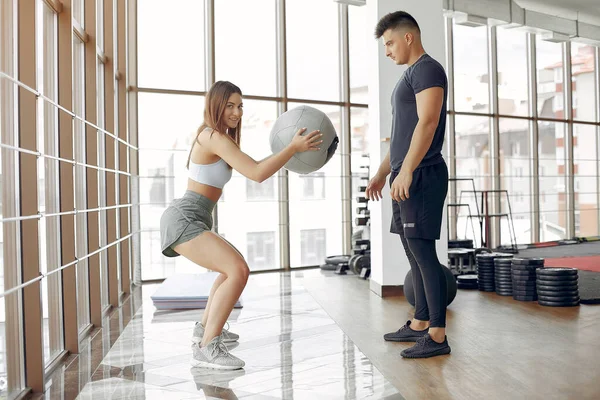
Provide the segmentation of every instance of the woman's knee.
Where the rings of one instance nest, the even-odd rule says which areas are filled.
[[[240,282],[244,284],[247,282],[249,276],[250,270],[248,265],[244,259],[240,259],[235,261],[231,272],[228,277]]]

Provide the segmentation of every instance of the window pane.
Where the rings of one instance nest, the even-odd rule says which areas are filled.
[[[224,195],[218,204],[218,232],[223,235],[245,256],[251,270],[279,269],[279,251],[280,247],[279,234],[279,206],[278,195],[279,187],[278,179],[276,174],[263,183],[252,182],[238,172],[234,170],[231,181],[224,187]],[[244,100],[244,112],[242,124],[241,149],[255,160],[259,161],[271,155],[269,140],[270,131],[277,117],[277,103],[265,101]],[[273,232],[273,254],[263,257],[258,257],[255,264],[248,251],[257,247],[248,242],[252,234],[258,232]],[[258,244],[262,250],[265,245]]]
[[[217,0],[215,6],[216,79],[229,81],[239,86],[245,95],[276,96],[276,81],[277,77],[276,66],[276,18],[275,1]],[[260,24],[253,18],[248,18],[252,15],[260,15]]]
[[[190,148],[198,129],[202,122],[204,107],[204,97],[196,96],[138,93],[139,127],[139,158],[140,209],[141,234],[142,279],[162,279],[175,272],[199,272],[195,266],[182,257],[171,259],[163,256],[161,252],[159,228],[162,212],[173,199],[182,197],[187,187],[187,170],[186,165]]]
[[[367,40],[375,40],[373,36],[369,37],[366,33],[366,15],[367,7],[362,7],[348,6],[349,32],[349,59],[350,81],[350,101],[354,103],[362,103],[366,104],[368,101],[368,64],[366,55],[367,53]]]
[[[60,274],[53,274],[42,280],[43,341],[44,345],[44,360],[47,366],[63,350],[62,327],[62,294]],[[44,95],[55,101],[57,97],[56,14],[42,1],[42,13],[37,14],[38,22],[38,39],[42,44],[38,49],[38,60],[44,73],[38,74],[38,85]],[[38,160],[38,207],[41,213],[56,213],[60,211],[59,196],[59,161],[41,157]],[[60,243],[60,229],[58,217],[41,218],[38,226],[39,232],[40,254],[40,267],[43,274],[59,268],[61,264]],[[38,103],[38,149],[45,154],[58,157],[58,110],[51,104],[39,98]]]
[[[96,37],[97,45],[103,52],[104,48],[104,1],[96,1],[96,33],[97,31]]]
[[[105,126],[105,96],[104,92],[105,88],[104,69],[103,64],[97,61],[98,65],[97,88],[97,125],[103,129]],[[101,305],[103,309],[109,305],[108,282],[108,276],[107,249],[99,253],[100,274],[101,284]],[[106,207],[106,172],[102,171],[98,171],[98,201],[99,207]],[[98,213],[99,221],[99,239],[100,247],[107,246],[107,228],[106,211],[101,211]],[[106,136],[104,132],[97,132],[97,148],[98,150],[97,159],[99,167],[105,167],[105,138]]]
[[[563,78],[562,45],[559,43],[554,43],[541,40],[537,35],[536,40],[537,73],[538,95],[538,114],[540,117],[553,118],[564,118]]]
[[[370,144],[368,138],[368,108],[352,108],[351,111],[351,162],[352,184],[352,209],[353,233],[357,239],[370,237],[366,231],[368,228],[364,225],[357,225],[357,217],[365,218],[368,214],[366,207],[367,203],[359,202],[356,198],[364,196],[364,190],[368,183],[370,177],[369,170],[370,158],[369,160],[370,148]]]
[[[468,204],[468,207],[460,207],[457,212],[457,238],[475,239],[475,243],[481,245],[480,228],[475,218],[469,218],[469,215],[476,215],[482,212],[480,204],[480,196],[476,196],[472,191],[490,190],[491,186],[489,141],[489,119],[485,117],[461,116],[456,115],[455,120],[456,154],[456,177],[468,179],[456,182],[457,203]]]
[[[596,121],[596,108],[595,89],[599,83],[595,81],[594,76],[596,67],[594,58],[595,46],[580,44],[572,41],[571,46],[572,80],[572,99],[573,119],[583,121]]]
[[[596,127],[589,125],[581,125],[575,124],[573,129],[574,159],[574,174],[576,226],[575,235],[584,237],[591,236],[599,235],[598,222],[598,184],[597,175],[598,167],[597,152]]]
[[[566,237],[566,206],[565,157],[565,148],[564,144],[565,134],[565,127],[564,123],[544,122],[539,122],[539,140],[538,144],[539,160],[539,180],[540,236],[541,242],[563,239]]]
[[[498,64],[498,80],[499,114],[506,115],[525,116],[529,115],[527,60],[526,41],[526,32],[498,27],[497,32]]]
[[[85,119],[85,79],[84,44],[76,36],[73,41],[74,75],[74,114]],[[84,329],[90,324],[89,303],[89,292],[88,259],[86,258],[77,264],[77,290],[79,331]],[[87,255],[87,214],[77,214],[75,218],[75,247],[76,257],[80,258]],[[75,166],[74,183],[75,209],[82,210],[87,208],[86,198],[87,194],[85,173],[86,175],[86,168],[82,166]],[[74,159],[79,162],[86,162],[85,151],[85,126],[81,120],[75,118],[73,139],[74,147]]]
[[[338,3],[319,0],[286,0],[286,34],[287,58],[288,96],[292,98],[321,100],[340,101],[339,70],[339,40]]]
[[[522,244],[531,243],[531,196],[530,183],[531,177],[530,166],[531,154],[529,140],[529,125],[528,121],[513,119],[500,119],[500,165],[501,189],[508,191],[508,204],[506,195],[501,193],[501,213],[512,213],[515,234],[517,243]],[[509,225],[507,220],[503,218],[501,226],[501,244],[510,244],[512,229]]]
[[[0,298],[0,397],[15,398],[25,387],[24,371],[23,336],[22,305],[20,291]],[[0,293],[21,283],[21,263],[18,253],[21,249],[18,245],[20,238],[19,222],[5,222],[0,225]],[[19,153],[13,149],[3,148],[0,151],[0,215],[4,218],[18,217],[20,213],[12,190],[15,190],[17,180],[16,171]],[[16,25],[16,13],[17,3],[12,1],[0,1],[0,65],[0,70],[13,77],[17,75],[14,60],[16,39],[12,34]],[[0,77],[0,139],[3,144],[18,146],[18,140],[15,117],[15,110],[17,86],[6,79]]]
[[[305,264],[303,260],[314,260],[303,254],[302,246],[298,246],[302,240],[301,231],[313,232],[315,229],[324,231],[325,238],[318,243],[324,243],[326,255],[337,255],[342,253],[342,215],[341,204],[342,200],[341,181],[341,159],[340,146],[326,165],[317,171],[321,176],[313,174],[301,175],[289,171],[290,227],[290,248],[291,266],[295,267],[320,264],[324,262],[324,258],[319,259],[316,263]],[[341,109],[334,106],[310,105],[325,112],[332,122],[341,139],[340,116]],[[324,197],[310,198],[305,195],[305,187],[310,188],[312,184],[317,191],[321,186],[319,181],[324,182],[325,192]],[[290,110],[303,104],[289,103]],[[316,180],[312,183],[305,183],[306,179]]]
[[[84,28],[85,28],[84,23],[85,23],[84,12],[84,0],[73,0],[72,5],[72,14],[74,19]]]
[[[455,107],[457,111],[465,111],[472,112],[489,113],[488,63],[487,36],[487,27],[483,26],[479,27],[470,27],[459,25],[453,22],[454,70],[455,100]]]
[[[176,6],[167,6],[163,0],[144,0],[137,2],[138,10],[138,77],[139,87],[146,87],[200,91],[205,89],[204,4],[204,0],[178,0]]]

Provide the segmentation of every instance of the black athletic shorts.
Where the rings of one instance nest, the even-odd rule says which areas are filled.
[[[403,226],[405,238],[438,240],[440,238],[443,210],[444,204],[448,189],[448,171],[446,163],[442,161],[433,165],[416,168],[413,174],[413,180],[409,190],[409,199],[399,202],[392,200],[392,207],[393,211],[391,223],[390,232],[398,234]],[[399,172],[392,172],[389,182],[390,187]]]

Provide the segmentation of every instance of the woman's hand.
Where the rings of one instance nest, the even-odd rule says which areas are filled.
[[[296,152],[315,151],[320,151],[320,145],[323,141],[322,139],[322,135],[319,130],[312,131],[312,132],[306,135],[301,134],[306,131],[306,128],[300,128],[294,136],[290,144],[290,145]]]

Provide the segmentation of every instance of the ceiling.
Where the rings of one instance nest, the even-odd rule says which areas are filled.
[[[600,25],[600,0],[513,0],[520,6],[529,10],[579,21],[596,25]]]

